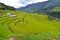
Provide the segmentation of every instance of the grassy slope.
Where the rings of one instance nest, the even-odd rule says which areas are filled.
[[[58,35],[60,32],[59,28],[60,30],[60,22],[54,20],[50,21],[46,18],[49,17],[47,15],[39,14],[39,15],[35,13],[36,14],[30,13],[19,11],[6,11],[8,12],[10,12],[16,15],[16,17],[12,18],[8,16],[7,15],[5,11],[5,14],[2,14],[0,17],[0,34],[1,36],[0,37],[3,38],[4,38],[16,33],[17,34],[21,33],[22,32],[24,34],[28,34],[29,35],[31,33],[42,33],[39,35],[42,35],[42,38],[45,36],[43,35],[47,33],[46,37],[53,37],[58,36]],[[25,39],[28,40],[30,39]],[[23,19],[24,17],[24,21]],[[28,37],[27,36],[27,38],[28,38]]]
[[[56,7],[50,11],[60,12],[60,6]]]

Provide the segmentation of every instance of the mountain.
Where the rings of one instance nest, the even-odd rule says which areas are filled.
[[[49,11],[56,7],[60,6],[60,0],[47,0],[49,1],[41,2],[37,3],[28,5],[25,7],[17,8],[20,10],[30,12],[38,12],[36,13],[42,12]]]
[[[15,10],[15,8],[11,6],[8,6],[0,2],[0,10]]]

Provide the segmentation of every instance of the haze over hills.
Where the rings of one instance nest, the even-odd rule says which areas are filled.
[[[20,10],[30,12],[37,12],[37,13],[41,12],[50,11],[56,7],[59,7],[60,5],[60,0],[48,0],[48,1],[36,3],[35,4],[31,4],[25,7],[17,8]]]

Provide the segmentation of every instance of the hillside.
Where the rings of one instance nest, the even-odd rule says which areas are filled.
[[[60,12],[60,6],[54,8],[50,11],[55,12]]]
[[[8,6],[0,2],[0,10],[15,10],[15,8],[11,6]]]
[[[46,13],[46,14],[55,18],[59,18],[60,20],[60,6],[56,7],[51,10],[47,12]]]
[[[60,0],[47,0],[49,1],[41,2],[37,3],[28,5],[25,7],[18,8],[18,9],[23,11],[28,12],[39,13],[37,14],[41,13],[51,16],[54,18],[59,18],[60,20]]]
[[[60,33],[60,21],[56,21],[56,19],[51,20],[51,22],[48,18],[48,15],[40,14],[35,13],[31,13],[20,11],[19,10],[13,11],[8,10],[3,12],[5,13],[3,14],[1,14],[0,17],[0,40],[1,40],[5,39],[3,40],[8,39],[12,37],[16,39],[16,40],[23,40],[21,39],[25,40],[40,40],[41,39],[42,40],[47,39],[51,40],[55,38],[57,38]],[[14,15],[16,16],[13,16]],[[39,35],[40,35],[40,36],[39,37]],[[17,38],[18,38],[19,39],[17,39]],[[31,39],[31,38],[32,38],[33,39]]]
[[[49,1],[41,2],[37,3],[28,5],[25,7],[17,8],[20,10],[26,11],[29,12],[37,12],[35,13],[43,12],[50,11],[54,8],[60,6],[60,0],[47,0]]]
[[[57,39],[55,40],[60,39],[60,19],[57,18],[60,16],[57,16],[60,15],[58,8],[59,10],[59,7],[56,7],[49,12],[45,13],[45,12],[37,14],[39,13],[36,13],[26,12],[19,10],[17,10],[14,8],[11,9],[11,6],[7,6],[7,5],[1,3],[0,8],[0,40],[53,40]],[[45,15],[48,14],[50,15]],[[57,13],[58,15],[56,16]],[[56,11],[57,9],[58,11]],[[6,7],[8,8],[5,8]],[[14,10],[13,11],[13,9],[14,9]],[[55,13],[55,14],[54,15],[54,13]]]

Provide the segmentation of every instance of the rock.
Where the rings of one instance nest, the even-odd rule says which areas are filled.
[[[12,38],[6,39],[9,40],[14,40],[14,38],[10,37]]]
[[[10,38],[9,40],[14,40],[14,38]]]

